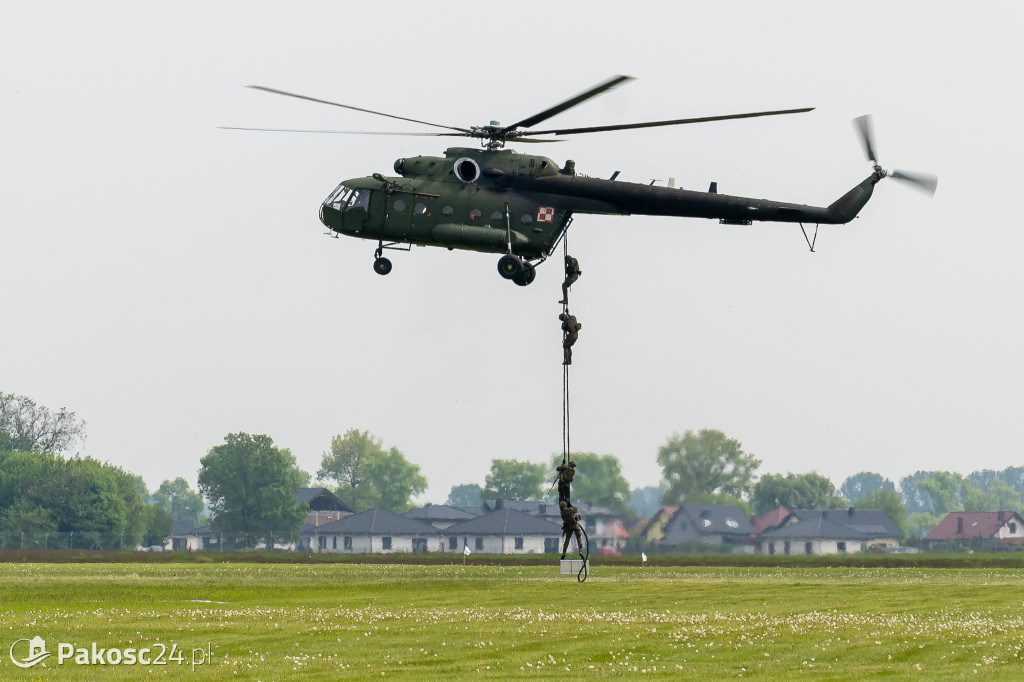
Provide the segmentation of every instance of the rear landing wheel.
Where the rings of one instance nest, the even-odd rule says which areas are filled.
[[[499,274],[506,279],[513,279],[524,271],[524,263],[519,257],[509,254],[500,257],[497,267]]]
[[[389,274],[393,267],[391,262],[388,258],[382,257],[377,257],[374,261],[373,268],[376,273],[383,276]]]
[[[527,286],[533,282],[536,276],[536,269],[532,264],[524,263],[522,272],[512,278],[515,284],[522,286]]]

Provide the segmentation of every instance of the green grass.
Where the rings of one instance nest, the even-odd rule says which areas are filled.
[[[940,569],[903,567],[610,567],[596,562],[588,582],[557,576],[557,566],[489,566],[322,563],[300,564],[216,563],[0,563],[0,679],[320,679],[380,677],[443,679],[466,677],[575,679],[645,675],[676,679],[863,679],[874,675],[894,679],[1021,678],[1024,666],[1024,570],[1001,568]],[[13,667],[7,652],[14,640],[42,635],[52,653],[61,640],[79,647],[122,648],[176,643],[188,662],[192,650],[212,645],[214,660],[192,671],[190,666],[58,666],[55,655],[27,671]]]

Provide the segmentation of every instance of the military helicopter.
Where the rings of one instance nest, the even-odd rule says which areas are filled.
[[[618,171],[608,180],[579,175],[571,159],[561,166],[548,157],[523,154],[504,148],[507,143],[551,142],[562,136],[810,112],[814,108],[804,108],[600,126],[531,130],[533,126],[632,79],[619,74],[552,107],[507,126],[491,120],[490,125],[463,128],[432,123],[256,85],[248,87],[275,94],[443,129],[447,132],[373,132],[330,130],[313,131],[230,127],[239,130],[460,137],[479,139],[483,148],[452,147],[442,155],[398,159],[394,164],[396,176],[372,175],[342,181],[320,205],[320,221],[334,233],[378,241],[372,268],[381,276],[392,272],[392,262],[382,254],[388,249],[409,250],[413,244],[502,254],[496,266],[500,275],[523,287],[535,280],[537,266],[551,256],[576,214],[653,215],[718,219],[721,224],[748,225],[757,220],[815,225],[815,242],[818,225],[850,223],[871,197],[875,184],[887,176],[910,183],[933,194],[938,180],[932,176],[884,170],[877,162],[869,116],[854,119],[874,172],[826,208],[719,194],[713,181],[705,192],[617,181]],[[812,252],[815,245],[803,230]]]

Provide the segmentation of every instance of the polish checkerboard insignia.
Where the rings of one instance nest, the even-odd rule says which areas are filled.
[[[544,222],[549,223],[553,222],[554,214],[554,207],[538,207],[538,213],[537,218],[538,222]]]

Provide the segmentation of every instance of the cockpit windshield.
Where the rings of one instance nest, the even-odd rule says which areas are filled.
[[[354,211],[368,212],[370,199],[371,190],[367,189],[357,189],[349,188],[342,184],[340,184],[325,201],[324,205],[336,210],[349,212]]]

